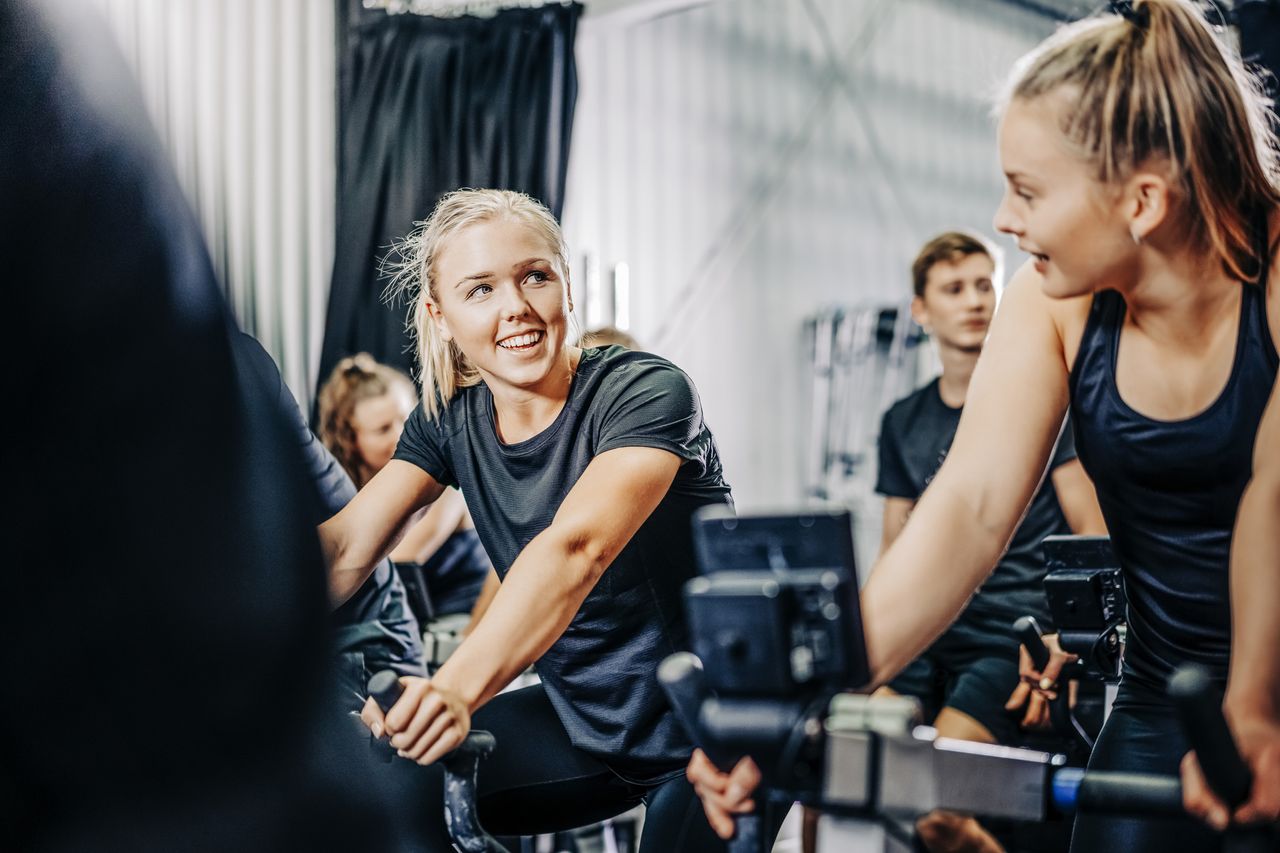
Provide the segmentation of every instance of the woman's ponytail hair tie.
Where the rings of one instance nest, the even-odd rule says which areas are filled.
[[[1150,20],[1148,5],[1144,3],[1136,9],[1133,0],[1113,0],[1111,7],[1112,11],[1139,29],[1145,31],[1148,27]]]

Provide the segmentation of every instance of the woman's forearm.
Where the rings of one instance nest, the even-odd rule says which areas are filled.
[[[577,547],[549,528],[527,545],[508,572],[485,614],[433,679],[434,683],[461,696],[473,711],[488,701],[538,658],[560,637],[604,570],[601,556],[588,549]]]
[[[1242,497],[1232,547],[1230,574],[1232,629],[1231,661],[1228,688],[1228,704],[1240,709],[1274,718],[1280,715],[1280,625],[1276,607],[1280,599],[1280,473],[1274,467],[1270,470],[1257,471]]]
[[[402,538],[390,555],[394,562],[424,563],[441,548],[451,535],[459,528],[467,513],[466,506],[461,494],[455,490],[446,490],[421,517],[410,523]]]

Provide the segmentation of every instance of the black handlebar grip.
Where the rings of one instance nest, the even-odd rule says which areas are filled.
[[[384,713],[391,708],[403,693],[403,687],[399,681],[399,675],[395,671],[387,669],[380,671],[371,677],[367,687],[369,696],[374,699]]]
[[[1233,809],[1247,799],[1252,783],[1250,771],[1240,755],[1221,710],[1221,697],[1204,669],[1194,665],[1183,665],[1170,678],[1168,689],[1186,736],[1196,756],[1209,787]]]
[[[384,713],[390,709],[403,693],[403,688],[399,682],[399,674],[389,669],[380,671],[370,678],[367,688],[368,693],[375,701]],[[382,741],[370,735],[370,747],[381,762],[388,763],[393,759],[396,753],[387,741]]]
[[[484,830],[479,821],[477,810],[477,778],[479,762],[490,754],[496,745],[493,735],[487,731],[472,730],[458,747],[440,761],[445,769],[445,815],[447,827],[456,849],[468,853],[507,853],[506,849]]]
[[[1105,771],[1083,772],[1078,792],[1076,806],[1082,811],[1128,815],[1179,816],[1184,814],[1180,781],[1176,777],[1137,773]]]
[[[488,834],[480,824],[476,811],[476,798],[478,763],[491,753],[496,744],[492,733],[476,730],[469,733],[461,744],[441,760],[445,773],[445,815],[447,827],[456,849],[471,853],[507,853],[506,849]],[[398,674],[391,670],[382,670],[371,677],[367,687],[369,694],[385,713],[396,703],[403,693]]]
[[[442,759],[442,763],[448,768],[452,762],[459,760],[468,760],[472,758],[479,760],[486,759],[496,746],[496,740],[490,732],[482,730],[471,730],[462,743]]]
[[[1031,616],[1024,616],[1015,621],[1013,627],[1015,634],[1028,651],[1037,670],[1043,672],[1050,660],[1050,653],[1042,638],[1042,631],[1036,619]]]
[[[664,659],[657,670],[658,681],[682,726],[693,743],[704,750],[712,762],[724,772],[729,772],[735,763],[720,751],[704,743],[698,721],[703,703],[711,697],[701,662],[697,656],[688,652],[678,652]],[[730,853],[757,853],[764,850],[760,814],[760,802],[758,799],[756,813],[737,816],[734,821],[735,833],[729,844]]]
[[[662,661],[657,672],[658,681],[674,712],[689,738],[700,745],[702,740],[698,722],[701,706],[710,696],[701,662],[697,656],[688,652],[679,652],[669,656]]]

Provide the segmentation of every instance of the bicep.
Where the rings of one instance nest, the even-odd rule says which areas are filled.
[[[587,550],[602,567],[607,566],[658,506],[673,482],[683,460],[670,451],[649,447],[632,446],[613,449],[600,454],[591,461],[560,506],[550,527],[552,534],[565,538],[571,550]]]
[[[888,496],[884,501],[882,520],[882,537],[880,549],[881,555],[885,552],[901,531],[915,503],[913,499]]]
[[[991,333],[976,366],[952,448],[929,490],[921,501],[922,510],[930,493],[966,494],[981,525],[1006,537],[1011,534],[1043,476],[1050,453],[1061,429],[1068,401],[1068,379],[1060,333],[1048,298],[1041,293],[1038,274],[1026,266],[1011,280],[992,325]]]

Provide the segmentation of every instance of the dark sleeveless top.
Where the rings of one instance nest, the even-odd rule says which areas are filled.
[[[1115,380],[1118,344],[1127,306],[1119,292],[1109,290],[1096,293],[1070,379],[1071,412],[1079,458],[1093,481],[1123,571],[1129,603],[1125,676],[1162,691],[1168,675],[1183,661],[1207,665],[1215,677],[1225,682],[1230,646],[1228,571],[1231,538],[1240,499],[1251,474],[1255,433],[1277,376],[1277,353],[1266,321],[1265,278],[1261,286],[1243,285],[1236,351],[1230,377],[1218,398],[1200,414],[1178,421],[1155,421],[1131,409],[1120,397]]]

